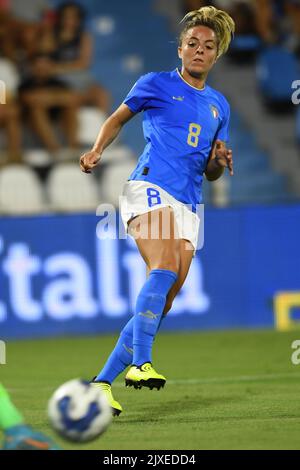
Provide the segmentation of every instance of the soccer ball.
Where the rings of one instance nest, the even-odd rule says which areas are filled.
[[[60,435],[69,440],[79,442],[86,442],[100,436],[107,428],[111,422],[112,416],[111,409],[105,396],[99,388],[95,387],[88,382],[80,379],[73,379],[61,385],[54,393],[50,399],[48,405],[48,415],[50,422],[53,427]]]

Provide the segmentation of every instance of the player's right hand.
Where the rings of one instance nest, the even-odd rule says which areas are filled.
[[[91,173],[91,170],[100,162],[101,156],[100,154],[93,150],[83,154],[80,158],[80,166],[81,170],[85,173]]]

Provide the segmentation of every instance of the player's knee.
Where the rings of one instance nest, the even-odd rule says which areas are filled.
[[[150,271],[155,270],[162,270],[171,271],[177,274],[177,276],[179,271],[179,267],[176,263],[170,262],[165,262],[161,263],[158,263],[152,266],[150,270]]]
[[[155,269],[166,270],[171,271],[177,274],[178,274],[179,270],[179,265],[174,261],[165,261],[155,265],[155,266],[151,268],[151,270]]]
[[[172,271],[178,274],[180,265],[180,258],[179,253],[175,252],[176,253],[164,253],[164,255],[160,257],[160,259],[155,261],[151,266],[151,270],[155,269],[159,269]]]

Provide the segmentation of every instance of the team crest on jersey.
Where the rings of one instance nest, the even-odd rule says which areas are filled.
[[[216,120],[219,116],[219,112],[217,108],[215,106],[211,105],[210,104],[210,108],[213,116]]]

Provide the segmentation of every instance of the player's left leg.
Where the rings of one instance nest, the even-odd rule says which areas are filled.
[[[0,383],[0,428],[4,433],[4,443],[3,450],[58,450],[59,448],[51,439],[41,433],[36,431],[24,423],[23,417],[13,404],[7,392]]]

